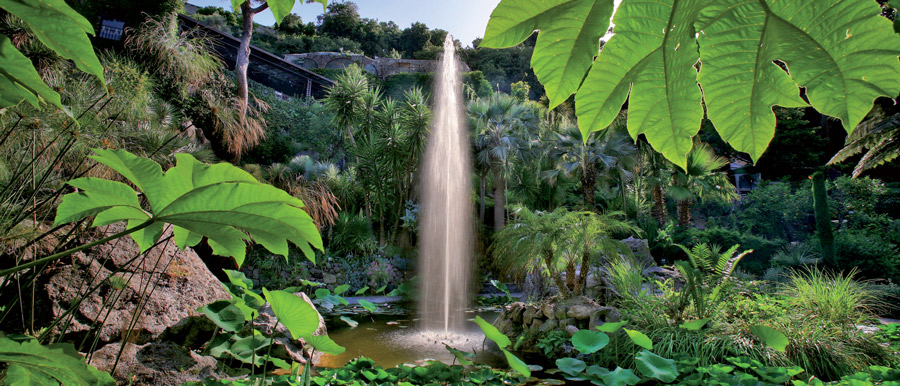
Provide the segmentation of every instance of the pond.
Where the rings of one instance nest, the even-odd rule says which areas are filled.
[[[380,314],[352,317],[360,324],[355,327],[350,327],[340,320],[340,316],[333,316],[328,322],[329,326],[340,326],[329,328],[329,336],[337,343],[347,348],[344,353],[336,356],[325,354],[317,361],[317,366],[336,368],[343,366],[352,359],[363,356],[373,359],[377,365],[387,368],[406,363],[410,364],[427,360],[436,360],[449,364],[453,363],[454,356],[445,348],[445,344],[462,351],[479,353],[477,361],[489,364],[500,363],[503,359],[492,352],[483,353],[490,341],[485,341],[483,333],[473,321],[475,316],[479,315],[486,320],[493,321],[500,312],[494,311],[468,311],[464,331],[460,333],[426,332],[418,329],[416,315],[408,313],[388,315]]]

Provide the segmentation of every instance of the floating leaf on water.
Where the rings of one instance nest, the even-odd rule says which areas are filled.
[[[351,328],[353,328],[357,327],[359,323],[352,319],[346,316],[341,316],[340,319],[341,320],[348,324]]]

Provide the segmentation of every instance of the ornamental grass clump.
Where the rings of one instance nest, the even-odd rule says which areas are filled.
[[[854,269],[847,273],[830,273],[815,267],[804,270],[793,270],[787,284],[782,291],[792,305],[812,317],[824,318],[834,323],[841,324],[856,324],[875,317],[875,312],[882,307],[875,292],[868,288],[864,283],[853,280],[858,272]]]

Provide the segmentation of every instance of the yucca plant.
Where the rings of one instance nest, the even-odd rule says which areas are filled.
[[[783,247],[773,256],[771,260],[774,265],[782,267],[795,267],[818,264],[822,260],[817,253],[816,249],[806,244],[798,243],[792,243]]]

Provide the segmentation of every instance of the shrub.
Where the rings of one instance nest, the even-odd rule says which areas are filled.
[[[337,222],[329,229],[327,251],[340,255],[344,254],[361,255],[374,252],[377,246],[377,242],[374,235],[371,219],[361,214],[352,214],[345,212],[341,212],[338,216]]]
[[[764,184],[759,188],[750,192],[742,199],[741,210],[736,216],[737,224],[742,231],[774,239],[781,238],[792,240],[800,239],[811,230],[808,218],[812,211],[812,202],[811,189],[805,184],[794,191],[789,183],[771,182]]]
[[[861,276],[872,279],[879,278],[887,278],[895,281],[900,280],[900,272],[898,268],[900,264],[900,252],[896,245],[876,235],[872,235],[868,231],[853,229],[844,229],[836,233],[835,244],[838,268],[843,269],[857,269]]]
[[[702,230],[691,228],[674,236],[674,240],[679,244],[688,245],[695,245],[701,243],[713,244],[722,246],[740,244],[739,253],[753,248],[754,252],[748,255],[742,260],[741,267],[748,272],[757,275],[761,275],[770,266],[769,261],[784,243],[783,239],[768,239],[752,234],[716,227],[711,227]]]
[[[269,105],[270,109],[263,115],[268,126],[266,139],[242,157],[244,162],[266,164],[289,162],[295,155],[301,152],[311,153],[315,158],[322,159],[340,156],[338,147],[342,133],[332,127],[332,113],[322,104],[314,101],[295,98],[284,100],[277,97],[273,89],[254,83],[252,91],[254,96]]]
[[[375,258],[368,266],[366,273],[368,280],[368,286],[371,288],[379,288],[391,284],[397,283],[401,277],[400,273],[386,258]]]
[[[816,268],[811,268],[807,270],[796,270],[791,273],[789,280],[783,291],[791,305],[813,317],[825,319],[839,325],[854,325],[865,320],[874,318],[876,308],[878,307],[876,294],[864,284],[854,280],[856,270],[851,270],[848,274],[838,273],[829,273]]]

